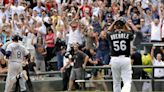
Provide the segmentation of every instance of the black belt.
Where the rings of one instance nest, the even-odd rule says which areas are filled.
[[[153,77],[156,79],[164,79],[164,77]]]
[[[129,55],[112,55],[113,57],[117,57],[122,56],[129,57]]]

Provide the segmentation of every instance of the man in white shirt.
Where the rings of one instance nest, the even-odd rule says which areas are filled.
[[[40,15],[43,9],[44,11],[45,9],[46,8],[42,6],[40,1],[38,1],[37,4],[37,6],[32,9],[36,11],[39,13]]]
[[[20,6],[18,2],[15,6],[15,11],[19,16],[21,13],[25,13],[24,12],[25,7],[22,5],[20,3]]]
[[[0,6],[0,19],[2,19],[5,15],[6,17],[6,11],[4,6]]]
[[[9,7],[10,10],[11,8],[11,12],[12,16],[16,13],[17,13],[16,4],[14,5],[11,4]]]
[[[7,19],[4,15],[1,19],[0,17],[0,27],[3,28],[7,23]]]
[[[46,33],[46,28],[42,21],[38,21],[37,23],[38,27],[38,36],[45,36],[47,32]]]
[[[153,66],[164,66],[164,62],[162,61],[162,57],[161,53],[157,53],[156,58],[154,56],[154,51],[156,48],[157,47],[152,47],[151,51],[151,55],[152,61]],[[154,71],[154,75],[155,79],[164,79],[164,69],[162,68],[155,68]],[[164,82],[155,82],[154,87],[154,91],[163,91],[164,89],[164,87],[163,89]]]
[[[82,35],[80,31],[79,30],[78,25],[78,21],[73,21],[71,24],[71,26],[69,30],[68,38],[67,51],[71,50],[70,49],[71,44],[76,43],[80,43],[78,44],[82,45]]]
[[[33,10],[32,20],[33,19],[35,21],[42,21],[42,18],[37,15],[40,13],[35,10]]]
[[[92,9],[92,15],[99,16],[100,11],[101,12],[100,8],[96,2],[95,1],[94,6]]]
[[[50,19],[47,15],[46,11],[42,11],[42,18],[43,24],[45,22],[49,24],[49,19]]]
[[[161,23],[160,19],[156,18],[152,21],[151,26],[151,42],[160,42],[161,40]]]

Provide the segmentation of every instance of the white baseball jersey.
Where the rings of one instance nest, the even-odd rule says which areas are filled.
[[[5,43],[2,47],[2,49],[6,50],[8,45],[12,43],[12,41],[9,41]],[[23,45],[22,41],[17,42],[21,45]]]
[[[16,43],[14,42],[10,44],[7,46],[6,52],[11,51],[11,54],[9,58],[9,61],[13,61],[22,62],[23,61],[25,56],[29,54],[28,50],[22,45],[20,43]]]

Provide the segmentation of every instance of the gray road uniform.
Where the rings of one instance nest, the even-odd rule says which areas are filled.
[[[16,81],[16,76],[20,74],[21,74],[22,70],[23,72],[22,65],[22,61],[24,60],[25,56],[29,54],[29,52],[25,49],[26,48],[19,43],[13,42],[9,44],[6,49],[6,53],[9,52],[10,52],[10,54],[8,62],[8,71],[6,83],[5,87],[5,91],[3,92],[10,92],[13,86],[13,85]],[[20,82],[21,91],[25,91],[26,90],[25,83],[25,79],[22,77],[21,77],[19,82]]]

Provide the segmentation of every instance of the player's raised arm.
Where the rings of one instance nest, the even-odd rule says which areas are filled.
[[[115,24],[117,20],[115,20],[108,29],[108,31],[112,32],[114,29]]]
[[[126,23],[126,25],[124,26],[128,27],[127,30],[131,30],[131,29],[138,32],[140,30],[133,24],[131,19],[129,19]]]
[[[115,25],[118,20],[119,22],[119,20],[124,22],[125,23],[124,28],[126,31],[131,31],[131,29],[137,31],[139,31],[132,22],[131,20],[126,21],[124,18],[120,17],[117,21],[116,19],[108,29],[110,32],[114,30],[115,29]]]

